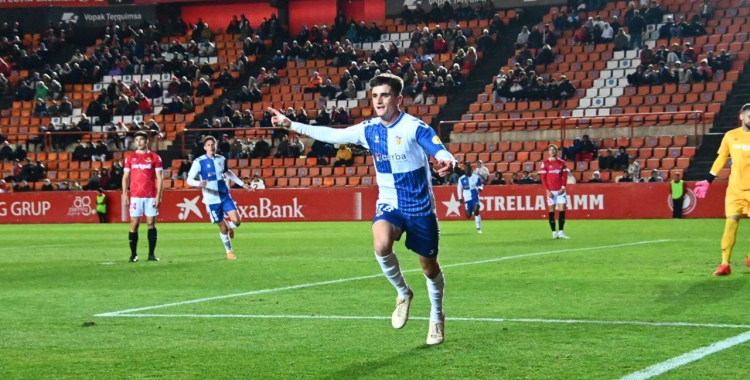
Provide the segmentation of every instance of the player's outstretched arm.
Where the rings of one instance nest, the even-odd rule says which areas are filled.
[[[202,188],[206,186],[207,181],[198,180],[199,175],[200,171],[200,164],[197,159],[192,162],[191,168],[188,174],[186,181],[189,186]]]
[[[226,177],[239,186],[249,191],[254,191],[254,188],[249,184],[245,183],[235,174],[232,171],[228,170],[224,173]]]
[[[448,175],[452,172],[455,159],[451,153],[445,148],[442,142],[433,129],[426,124],[420,122],[420,124],[416,130],[416,140],[423,149],[436,159],[441,167],[438,169],[438,173],[442,178]]]
[[[268,110],[275,116],[272,116],[272,124],[275,126],[290,129],[300,134],[308,136],[316,140],[334,144],[354,144],[363,145],[360,139],[359,127],[357,125],[343,129],[338,129],[327,127],[306,125],[302,123],[292,122],[278,110],[269,107]]]

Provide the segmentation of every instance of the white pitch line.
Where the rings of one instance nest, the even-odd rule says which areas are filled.
[[[275,288],[271,288],[245,292],[177,302],[105,313],[97,314],[94,316],[111,316],[119,314],[131,313],[183,305],[199,303],[218,300],[274,292],[299,289],[332,284],[376,278],[384,276],[380,273],[375,275],[361,276],[341,279],[294,285]],[[515,259],[560,253],[585,251],[606,249],[669,242],[674,240],[668,239],[645,241],[612,245],[566,249],[540,252],[501,257],[499,258],[451,264],[441,265],[443,269],[446,268],[497,262]],[[421,271],[421,268],[401,271],[405,273]]]
[[[480,318],[458,317],[445,317],[449,321],[504,323],[530,323],[553,324],[585,324],[608,325],[628,325],[662,327],[685,327],[708,328],[737,329],[750,329],[750,325],[724,324],[712,324],[684,322],[664,322],[630,321],[585,320],[565,319],[542,319],[520,318]],[[200,319],[225,318],[252,319],[299,319],[322,320],[390,320],[392,317],[382,316],[360,316],[294,315],[263,315],[241,314],[132,314],[119,314],[101,315],[107,317],[152,318],[196,318]],[[428,317],[409,316],[414,320],[428,320]]]
[[[744,333],[709,345],[684,354],[633,373],[621,378],[620,380],[646,380],[658,376],[667,372],[685,365],[702,359],[710,355],[733,347],[744,343],[750,340],[750,331]]]
[[[99,242],[90,242],[68,243],[57,244],[35,245],[13,246],[8,246],[0,247],[0,251],[9,250],[15,250],[22,249],[26,250],[30,249],[47,248],[56,248],[73,247],[80,246],[101,245],[112,244],[112,241],[101,241]],[[172,239],[168,239],[160,238],[159,242],[170,241],[200,240],[206,237],[185,237],[187,238]]]

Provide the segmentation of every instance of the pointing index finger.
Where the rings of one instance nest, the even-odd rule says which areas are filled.
[[[281,116],[282,114],[277,110],[271,107],[268,107],[267,110],[273,113],[277,116]]]

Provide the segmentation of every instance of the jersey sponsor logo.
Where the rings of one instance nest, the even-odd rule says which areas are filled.
[[[405,154],[399,154],[385,155],[378,153],[377,152],[374,156],[375,161],[381,162],[392,161],[402,161],[407,159]]]
[[[303,205],[298,204],[298,198],[294,197],[290,203],[286,204],[274,204],[272,200],[268,198],[259,198],[257,205],[242,206],[238,206],[238,210],[241,216],[247,218],[306,218],[302,211]]]
[[[152,168],[152,164],[148,163],[150,164],[135,164],[131,165],[131,169],[149,170]]]
[[[750,151],[750,145],[746,144],[733,144],[732,147],[732,149],[737,149],[745,151]]]
[[[189,216],[193,213],[198,217],[202,219],[203,217],[199,207],[198,206],[198,201],[200,200],[200,196],[197,196],[191,199],[183,198],[183,202],[175,205],[180,208],[180,212],[178,215],[178,220],[187,220]]]

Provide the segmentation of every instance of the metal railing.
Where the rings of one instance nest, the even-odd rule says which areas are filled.
[[[448,133],[453,132],[455,124],[461,123],[470,124],[476,124],[477,128],[475,132],[499,132],[500,135],[498,141],[503,141],[503,133],[510,132],[549,130],[558,130],[560,134],[560,140],[566,140],[566,131],[599,128],[613,129],[630,128],[630,138],[635,136],[635,128],[674,124],[675,116],[684,116],[684,122],[694,124],[694,135],[697,141],[698,137],[706,133],[705,113],[701,111],[682,111],[678,112],[644,113],[617,114],[606,116],[558,117],[504,119],[439,121],[437,133],[441,139],[448,137]],[[614,118],[614,125],[610,124]]]

